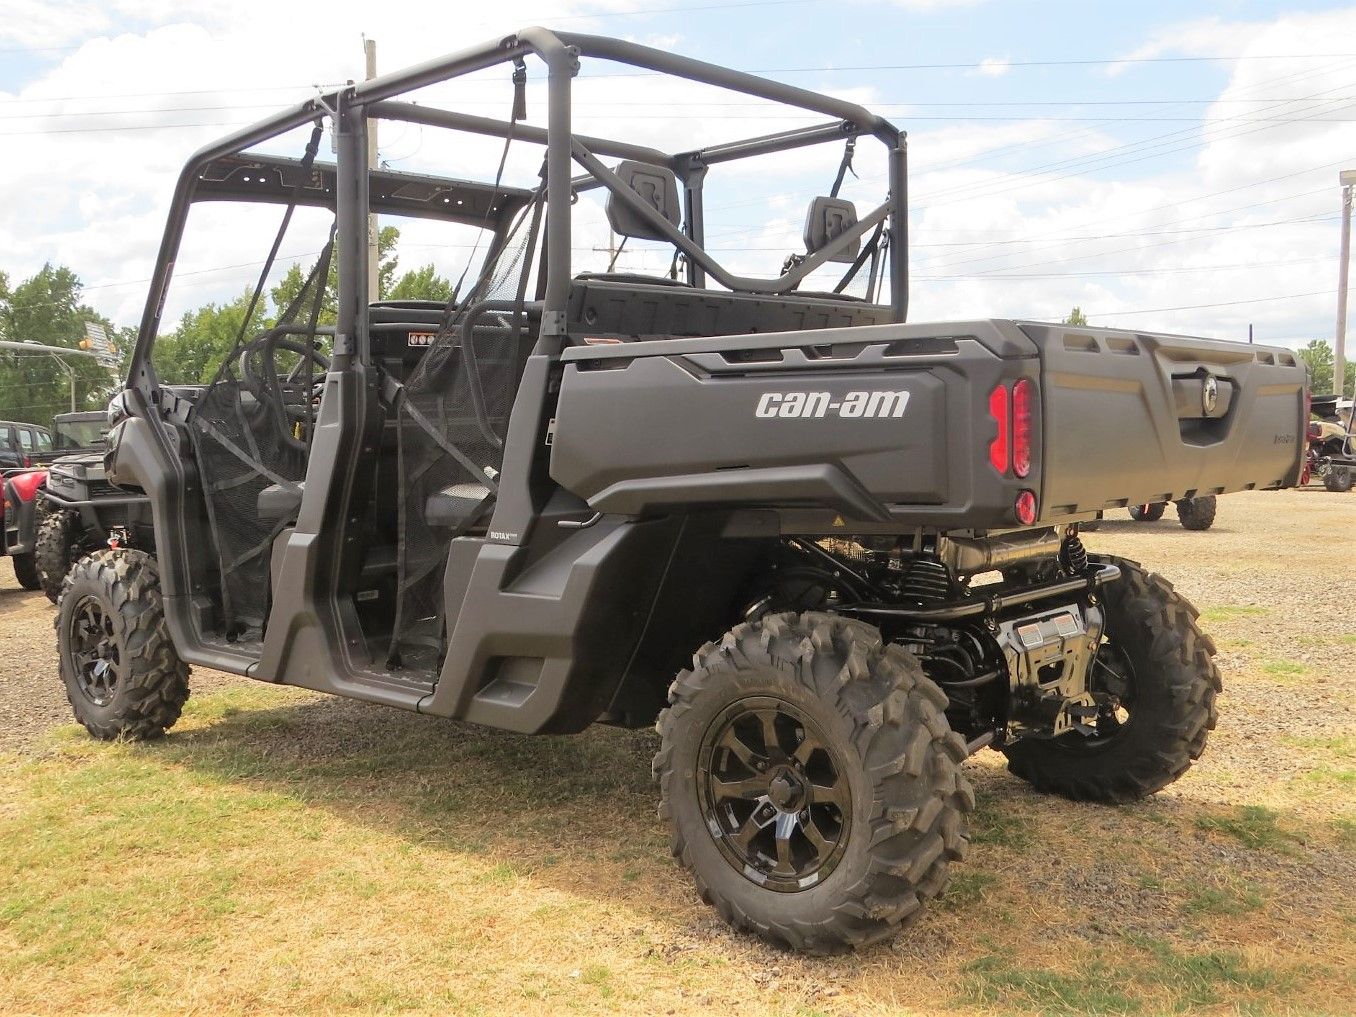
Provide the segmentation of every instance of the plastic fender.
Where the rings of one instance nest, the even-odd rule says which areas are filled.
[[[43,485],[47,476],[47,470],[36,470],[12,476],[9,482],[16,498],[21,502],[26,503],[32,501],[39,487]]]

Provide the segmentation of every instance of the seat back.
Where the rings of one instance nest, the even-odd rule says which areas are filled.
[[[858,219],[854,203],[844,199],[820,196],[813,199],[808,212],[804,233],[804,240],[808,254],[812,255],[857,225]],[[860,252],[860,238],[837,251],[827,259],[831,262],[852,263]]]
[[[616,173],[624,183],[677,229],[681,221],[681,209],[676,175],[668,168],[632,161],[623,161],[616,169]],[[656,226],[623,203],[614,192],[609,192],[606,204],[606,214],[612,230],[620,236],[641,239],[662,241],[667,239]]]

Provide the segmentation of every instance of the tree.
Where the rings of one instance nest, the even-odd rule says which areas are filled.
[[[447,279],[437,274],[432,264],[428,264],[419,269],[405,273],[386,295],[387,299],[410,300],[428,300],[445,302],[450,299],[452,292],[452,283]]]
[[[208,304],[185,313],[173,331],[158,337],[154,357],[157,374],[163,383],[210,384],[221,363],[232,353],[254,291],[250,288],[230,302]],[[399,229],[389,225],[378,232],[380,299],[421,299],[447,301],[451,292],[451,282],[438,275],[431,263],[397,278]],[[315,267],[315,263],[305,267],[293,264],[278,283],[261,299],[245,332],[247,338],[274,325],[298,297]],[[317,323],[332,326],[337,319],[337,259],[332,259]],[[310,295],[297,310],[298,321],[307,322],[314,294]]]
[[[1081,326],[1087,326],[1089,322],[1079,306],[1074,306],[1069,316],[1064,319],[1063,323],[1068,325]]]
[[[1335,367],[1335,359],[1333,347],[1325,340],[1315,339],[1296,351],[1297,355],[1306,368],[1308,374],[1311,392],[1318,395],[1331,394],[1333,390]],[[1344,373],[1344,396],[1351,397],[1356,389],[1356,372],[1349,363]]]
[[[379,257],[378,278],[379,293],[372,299],[386,299],[392,290],[398,263],[396,251],[400,235],[399,227],[385,226],[378,230],[378,253]],[[314,263],[303,270],[299,265],[294,264],[279,283],[270,292],[277,314],[281,315],[301,291],[303,285],[315,267]],[[325,298],[318,321],[322,324],[333,324],[337,316],[338,260],[337,250],[331,260],[326,283]]]
[[[233,300],[222,304],[210,303],[184,314],[174,331],[157,339],[153,358],[158,378],[162,383],[193,384],[207,384],[211,382],[219,366],[231,352],[241,331],[252,295],[252,290],[246,290]],[[266,327],[267,301],[261,301],[261,306],[256,307],[249,327],[244,330],[247,336]]]
[[[103,326],[125,355],[130,347],[110,321],[80,301],[82,287],[77,275],[70,268],[46,264],[30,278],[12,287],[8,276],[0,272],[0,338],[13,342],[32,342],[43,345],[77,349],[89,321]],[[48,426],[55,414],[71,409],[71,378],[53,356],[41,353],[7,352],[0,356],[0,418],[24,420]],[[102,366],[89,357],[76,355],[63,359],[75,376],[76,409],[95,409],[104,407],[122,373]]]

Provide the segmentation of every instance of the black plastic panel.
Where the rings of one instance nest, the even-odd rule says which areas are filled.
[[[1045,462],[1043,514],[1046,518],[1140,503],[1294,483],[1302,454],[1304,371],[1290,351],[1239,343],[1114,330],[1020,323],[1042,352]]]
[[[611,348],[594,359],[579,350],[567,365],[558,402],[551,477],[601,511],[635,514],[670,506],[829,506],[844,517],[840,525],[862,522],[1002,527],[1015,524],[1011,507],[1022,484],[991,469],[985,452],[996,431],[986,411],[986,394],[1002,380],[1036,374],[1035,358],[1000,359],[975,338],[944,332],[930,340],[915,327],[869,329],[874,342],[835,341],[839,336],[818,334],[816,346],[772,346],[738,341],[650,343]]]
[[[569,332],[572,336],[629,339],[737,335],[883,324],[890,321],[890,308],[832,296],[803,297],[772,297],[666,285],[660,280],[652,285],[581,278],[572,285],[568,306]]]

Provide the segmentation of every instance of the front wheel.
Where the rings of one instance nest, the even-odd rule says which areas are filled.
[[[141,740],[159,737],[176,722],[189,695],[189,667],[180,660],[167,631],[156,561],[142,550],[106,549],[80,559],[68,572],[58,606],[56,621],[61,678],[76,719],[96,738]]]
[[[1091,666],[1090,685],[1099,713],[1086,732],[1074,731],[1049,740],[1027,739],[1003,748],[1010,771],[1038,789],[1075,799],[1119,803],[1146,797],[1178,779],[1201,754],[1217,720],[1216,696],[1223,690],[1213,659],[1215,645],[1196,625],[1197,611],[1163,579],[1126,558],[1104,557],[1121,568],[1121,577],[1104,589],[1105,636]]]
[[[41,585],[41,580],[34,552],[11,555],[11,560],[16,579],[23,590],[33,591],[39,589]]]
[[[1331,465],[1324,476],[1324,485],[1327,491],[1338,493],[1344,493],[1350,491],[1353,485],[1353,469],[1343,466]]]
[[[1217,508],[1215,495],[1180,500],[1176,504],[1179,520],[1185,529],[1200,531],[1209,529],[1215,520]]]
[[[923,672],[916,658],[898,646],[883,646],[879,631],[865,624],[825,613],[775,614],[740,626],[695,654],[694,668],[677,676],[658,726],[662,739],[654,766],[674,854],[693,875],[699,894],[733,925],[780,945],[815,953],[835,952],[884,940],[902,929],[947,884],[950,863],[963,857],[974,796],[959,769],[968,749],[944,718],[947,697]]]
[[[54,604],[58,601],[65,577],[70,568],[85,551],[88,539],[81,525],[79,516],[69,511],[57,510],[49,513],[40,523],[35,542],[35,554],[42,587],[48,597]]]

